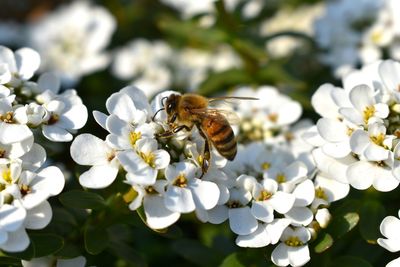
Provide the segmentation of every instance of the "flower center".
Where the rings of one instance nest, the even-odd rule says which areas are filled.
[[[230,201],[226,204],[228,208],[239,208],[243,206],[239,201]]]
[[[347,134],[349,136],[351,136],[354,131],[354,129],[352,128],[347,127],[346,135]]]
[[[271,164],[269,162],[265,162],[261,164],[261,166],[262,170],[266,171],[267,170],[271,167]]]
[[[370,140],[377,145],[385,148],[386,147],[383,143],[385,139],[385,135],[382,133],[379,134],[375,136],[370,136]]]
[[[23,196],[24,196],[31,192],[31,191],[28,185],[22,184],[20,187],[20,191],[22,195]]]
[[[286,176],[282,173],[278,173],[276,176],[276,180],[278,183],[282,183],[286,182]]]
[[[322,189],[324,188],[318,187],[315,190],[315,197],[318,198],[323,199],[327,201],[328,199],[326,194],[324,190]]]
[[[276,123],[278,119],[278,114],[274,113],[270,113],[272,114],[268,114],[267,117],[270,121]]]
[[[265,190],[262,190],[256,200],[259,201],[263,201],[267,200],[271,198],[273,194]]]
[[[153,186],[149,186],[145,188],[146,193],[149,194],[153,194],[153,195],[158,193]]]
[[[6,150],[0,148],[0,158],[4,158],[6,153]]]
[[[303,242],[296,236],[292,236],[288,238],[285,242],[285,243],[287,246],[296,247],[303,246]]]
[[[132,147],[134,147],[136,143],[140,138],[141,140],[142,135],[141,137],[141,132],[135,132],[133,131],[129,133],[130,145],[131,143]]]
[[[107,159],[110,163],[115,157],[115,154],[113,150],[112,152],[108,153],[107,155]]]
[[[5,122],[6,123],[12,123],[14,122],[13,117],[13,112],[11,111],[9,111],[4,114],[0,114],[0,120]]]
[[[49,120],[47,122],[48,125],[52,125],[58,122],[60,117],[58,114],[52,113],[50,116]]]
[[[174,182],[173,185],[176,186],[183,188],[187,187],[187,179],[183,173],[180,174],[176,177]]]
[[[7,169],[3,171],[2,176],[3,180],[7,183],[9,184],[13,182],[12,181],[11,173],[10,169]]]
[[[147,153],[141,152],[140,151],[140,156],[150,167],[155,168],[155,155],[152,153],[151,152],[146,154]]]
[[[367,124],[368,124],[368,120],[375,114],[375,107],[373,106],[368,106],[364,109],[363,113],[364,123]]]

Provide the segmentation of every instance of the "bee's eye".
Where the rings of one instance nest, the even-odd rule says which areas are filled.
[[[168,104],[167,109],[168,110],[172,110],[172,104]]]

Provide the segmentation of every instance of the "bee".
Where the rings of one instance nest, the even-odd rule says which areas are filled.
[[[195,125],[199,129],[200,134],[205,140],[205,144],[202,163],[202,176],[206,173],[210,165],[211,153],[209,152],[213,146],[222,156],[233,162],[237,152],[237,142],[232,128],[227,118],[233,113],[223,109],[211,108],[209,105],[214,102],[228,99],[251,100],[258,100],[257,98],[245,97],[225,97],[207,98],[197,94],[186,94],[180,95],[176,94],[172,94],[160,100],[163,107],[154,114],[153,120],[159,111],[165,110],[167,115],[167,122],[170,128],[169,130],[158,135],[158,137],[170,137],[182,130],[191,131]]]

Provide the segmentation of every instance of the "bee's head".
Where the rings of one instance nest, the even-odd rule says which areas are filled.
[[[166,99],[164,107],[166,111],[168,118],[168,122],[171,123],[175,122],[175,121],[177,117],[177,107],[179,100],[181,97],[180,95],[176,94],[172,94]]]
[[[168,118],[168,120],[167,118],[168,123],[174,123],[177,117],[177,108],[178,102],[181,97],[180,95],[176,94],[172,94],[170,95],[162,98],[161,101],[162,108],[160,108],[153,116],[152,118],[153,122],[156,116],[160,111],[165,110],[167,114]]]

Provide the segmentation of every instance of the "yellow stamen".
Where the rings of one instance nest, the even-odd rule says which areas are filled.
[[[276,180],[278,183],[282,183],[286,182],[286,176],[282,173],[278,173],[276,176]]]
[[[0,120],[5,122],[7,123],[11,123],[15,122],[13,120],[13,112],[11,111],[7,112],[5,113],[7,114],[2,115],[4,114],[0,114]]]
[[[285,242],[285,244],[292,247],[296,247],[303,246],[303,242],[296,236],[292,236],[288,238]]]
[[[257,201],[263,201],[267,200],[271,198],[273,194],[265,190],[263,190],[262,192],[261,190],[259,197],[258,195]]]
[[[385,139],[385,135],[382,133],[379,134],[375,136],[370,136],[370,140],[376,144],[377,145],[382,147],[386,147],[383,143]]]
[[[155,168],[155,156],[154,154],[150,152],[151,153],[146,154],[142,152],[140,152],[140,155],[141,157],[150,167]]]
[[[348,127],[347,130],[347,132],[346,132],[348,136],[351,136],[354,131],[354,129]]]
[[[24,196],[31,192],[31,191],[28,185],[22,184],[20,187],[20,191],[22,195],[23,196]]]
[[[4,170],[2,174],[3,180],[7,183],[12,183],[12,180],[11,173],[10,169],[5,169],[7,170]]]
[[[369,119],[375,114],[375,107],[373,106],[368,106],[364,109],[363,113],[364,123],[367,124]]]
[[[183,173],[180,174],[176,177],[174,182],[173,185],[183,188],[187,187],[187,179]]]
[[[315,197],[318,198],[323,199],[327,201],[328,199],[326,194],[323,188],[319,187],[318,186],[315,190]]]
[[[142,135],[141,137],[141,132],[137,132],[131,131],[133,132],[130,132],[129,136],[131,145],[134,147],[136,143],[140,138],[141,140]]]
[[[272,114],[268,114],[267,117],[270,121],[276,123],[278,119],[278,114],[274,113],[270,113]]]
[[[49,120],[47,122],[48,125],[52,125],[58,122],[60,117],[58,114],[52,113],[50,116]]]
[[[265,162],[261,164],[262,171],[263,170],[268,170],[271,166],[272,165],[268,162]]]

